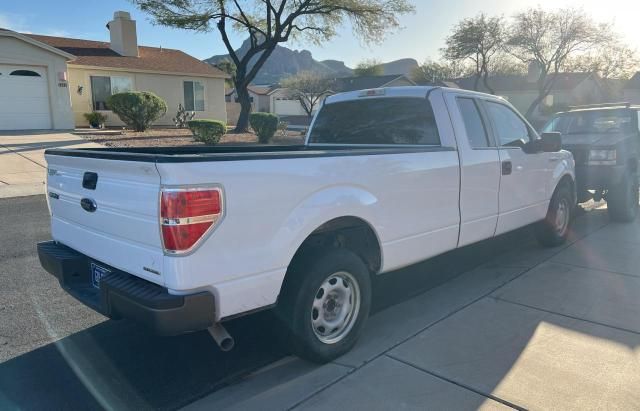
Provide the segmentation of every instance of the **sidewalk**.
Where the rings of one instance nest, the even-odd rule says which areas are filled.
[[[0,133],[0,198],[27,196],[38,194],[44,194],[44,186],[46,178],[46,163],[44,157],[44,151],[48,148],[78,148],[101,147],[97,144],[88,142],[81,137],[69,133],[53,132],[43,132],[25,133],[14,132],[16,133]]]
[[[435,289],[376,314],[369,321],[361,340],[354,350],[330,364],[319,366],[291,357],[269,366],[232,385],[188,406],[187,410],[231,409],[244,410],[325,409],[359,409],[363,410],[406,409],[640,409],[640,253],[640,222],[625,225],[609,223],[605,210],[593,210],[577,218],[570,243],[559,249],[542,249],[530,238],[518,251],[505,254]]]

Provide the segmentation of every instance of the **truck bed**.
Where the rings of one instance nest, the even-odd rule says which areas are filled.
[[[227,145],[214,147],[206,146],[176,147],[142,147],[130,148],[122,147],[114,148],[110,147],[83,149],[47,149],[44,154],[51,155],[90,158],[159,163],[177,163],[184,162],[258,160],[284,158],[349,156],[366,155],[397,154],[411,152],[454,151],[451,147],[402,145],[386,146],[375,145],[369,146],[311,145]]]

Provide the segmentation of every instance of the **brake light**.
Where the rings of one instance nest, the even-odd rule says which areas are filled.
[[[161,228],[164,251],[171,253],[182,253],[193,249],[206,233],[215,227],[223,213],[223,202],[221,188],[187,188],[183,189],[163,189],[161,193],[160,210]]]

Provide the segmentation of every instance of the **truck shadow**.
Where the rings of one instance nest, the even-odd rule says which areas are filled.
[[[0,364],[0,409],[177,409],[240,379],[250,373],[286,355],[280,346],[276,333],[272,313],[267,311],[229,322],[228,330],[236,338],[236,348],[228,353],[221,352],[206,332],[168,338],[156,337],[134,323],[123,321],[107,321],[44,346]],[[516,252],[526,247],[535,247],[531,230],[527,228],[487,241],[442,255],[433,259],[375,279],[373,312],[377,312],[441,285],[501,254]],[[526,345],[527,338],[523,338],[506,353],[500,370],[496,370],[495,387],[509,371]],[[535,327],[531,327],[529,337],[535,332]]]

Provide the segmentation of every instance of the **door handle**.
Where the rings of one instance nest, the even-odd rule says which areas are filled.
[[[502,175],[508,175],[512,174],[512,162],[510,161],[503,161],[502,164]]]
[[[551,157],[550,159],[549,157],[549,162],[557,162],[561,160],[561,158],[557,157]]]

